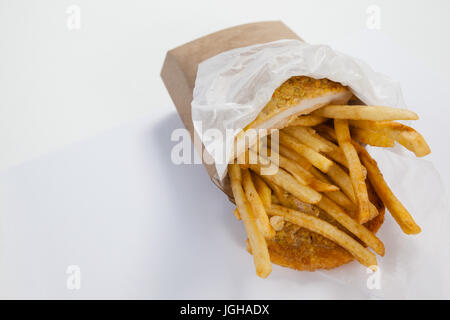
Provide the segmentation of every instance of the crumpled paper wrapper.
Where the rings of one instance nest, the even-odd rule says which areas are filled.
[[[423,158],[417,158],[410,152],[397,145],[393,148],[366,147],[369,152],[376,160],[385,179],[394,193],[411,213],[416,221],[422,228],[422,232],[417,235],[407,235],[403,233],[388,211],[386,211],[385,221],[377,235],[385,244],[386,252],[385,257],[377,257],[380,275],[374,275],[356,263],[352,263],[329,271],[318,271],[323,275],[346,286],[358,287],[363,295],[375,299],[437,299],[450,298],[450,211],[448,206],[446,193],[439,174],[431,162]]]
[[[193,139],[196,134],[195,122],[201,121],[203,134],[209,128],[218,129],[225,134],[226,129],[242,129],[254,119],[271,97],[275,89],[290,77],[302,75],[318,78],[325,77],[350,87],[354,94],[366,104],[405,107],[400,87],[396,82],[374,71],[363,62],[333,50],[329,46],[307,44],[281,22],[273,21],[243,25],[220,31],[193,41],[168,52],[161,75],[183,121]],[[386,220],[378,234],[386,246],[386,256],[378,257],[379,272],[376,276],[355,262],[327,271],[318,271],[325,277],[346,287],[359,288],[363,296],[376,299],[439,298],[450,298],[450,212],[445,191],[438,172],[428,160],[415,158],[409,151],[397,146],[393,148],[380,148],[368,147],[368,151],[377,161],[391,189],[410,211],[422,229],[422,233],[414,236],[405,235],[387,211]],[[213,182],[230,196],[226,181],[222,180],[226,172],[226,163],[204,164]],[[202,141],[207,151],[222,147],[229,153],[234,137],[224,141],[213,140]],[[215,160],[213,152],[207,152],[209,159]]]
[[[201,137],[205,137],[205,132],[211,129],[219,130],[223,138],[210,138],[201,140],[205,147],[214,160],[218,176],[220,180],[224,179],[231,155],[235,136],[239,131],[254,120],[270,99],[275,89],[292,76],[307,76],[318,79],[326,78],[350,87],[353,93],[364,103],[370,105],[380,105],[396,107],[405,107],[399,84],[387,77],[374,71],[364,62],[344,54],[340,53],[325,45],[311,45],[299,40],[289,39],[254,45],[236,49],[221,53],[201,63],[198,68],[192,104],[192,118],[196,132]],[[234,131],[235,135],[227,134],[227,130]]]

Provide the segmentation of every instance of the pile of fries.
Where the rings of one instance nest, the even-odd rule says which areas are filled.
[[[227,167],[236,206],[234,213],[237,218],[243,221],[248,237],[248,245],[253,255],[257,275],[264,278],[270,274],[272,269],[267,240],[271,240],[288,222],[318,234],[332,241],[346,250],[363,265],[372,268],[378,265],[375,254],[383,256],[385,252],[384,243],[363,224],[377,216],[379,212],[375,205],[369,200],[368,191],[369,183],[405,234],[418,234],[421,230],[407,210],[395,196],[383,178],[375,160],[369,154],[363,146],[392,147],[397,142],[420,157],[430,154],[430,149],[421,135],[413,129],[393,120],[417,120],[419,116],[408,110],[377,106],[349,105],[327,105],[308,115],[298,116],[290,120],[289,125],[278,132],[279,136],[279,144],[275,146],[268,141],[249,148],[244,156],[239,157]],[[334,225],[318,217],[319,210],[338,222],[339,226]],[[263,169],[276,165],[277,170],[270,174],[265,174]]]

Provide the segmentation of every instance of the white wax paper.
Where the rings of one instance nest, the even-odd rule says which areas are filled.
[[[275,89],[292,76],[308,76],[319,79],[326,78],[350,87],[353,92],[360,100],[369,105],[382,105],[394,107],[404,107],[404,102],[399,84],[379,73],[375,72],[364,62],[344,54],[337,52],[325,45],[313,45],[297,40],[281,40],[273,42],[254,45],[224,52],[204,61],[199,65],[194,89],[192,105],[192,118],[194,126],[206,149],[214,159],[219,180],[224,178],[235,135],[226,134],[227,129],[236,132],[243,128],[256,118],[258,114],[270,99]],[[210,129],[220,130],[222,138],[218,135],[204,135]]]
[[[325,45],[312,45],[296,40],[282,40],[237,49],[222,53],[203,62],[199,65],[192,105],[192,117],[197,134],[210,129],[219,129],[225,137],[226,129],[241,129],[253,120],[269,100],[275,89],[292,76],[303,75],[315,78],[327,78],[350,87],[354,94],[366,104],[405,107],[400,87],[397,83],[382,74],[374,72],[371,68],[361,61],[338,52]],[[432,164],[425,159],[419,159],[401,147],[397,146],[393,148],[378,148],[368,147],[368,151],[374,156],[394,193],[411,212],[422,229],[422,234],[411,236],[405,235],[386,210],[386,220],[378,234],[386,246],[386,256],[377,258],[379,264],[380,276],[375,278],[359,264],[355,262],[330,271],[319,271],[326,277],[345,286],[360,288],[363,294],[373,298],[441,298],[450,296],[450,218],[446,194],[438,173]],[[202,142],[214,158],[219,180],[226,174],[226,165],[213,151],[223,147],[228,155],[233,145],[234,136],[225,141],[210,136]],[[201,131],[198,125],[201,121]]]
[[[421,233],[417,235],[405,235],[387,210],[385,216],[385,221],[377,235],[384,243],[386,248],[386,253],[384,257],[377,256],[380,272],[380,279],[371,278],[372,274],[356,262],[328,271],[321,271],[322,274],[328,277],[333,281],[359,288],[370,297],[377,299],[409,299],[428,298],[439,299],[450,297],[450,212],[448,206],[446,193],[439,174],[431,162],[423,158],[417,158],[411,153],[398,145],[394,148],[388,148],[366,147],[370,154],[376,159],[386,181],[394,193],[408,209],[422,229]]]

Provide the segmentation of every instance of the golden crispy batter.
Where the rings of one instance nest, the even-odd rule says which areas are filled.
[[[286,221],[285,226],[282,230],[277,232],[275,238],[267,242],[272,263],[302,271],[314,271],[318,269],[332,269],[350,262],[354,260],[353,256],[344,249],[330,240],[320,235],[290,223]],[[375,233],[378,231],[384,221],[385,208],[370,186],[368,189],[370,201],[375,204],[380,214],[373,219],[364,224],[369,230]],[[319,217],[329,222],[338,226],[337,222],[332,220],[329,216],[321,216]]]
[[[263,122],[267,119],[293,106],[300,104],[302,100],[311,99],[328,94],[349,93],[346,96],[345,101],[352,96],[348,89],[340,84],[327,79],[321,79],[319,80],[304,76],[296,76],[289,79],[276,89],[271,99],[263,109],[255,120],[246,127],[254,127]]]

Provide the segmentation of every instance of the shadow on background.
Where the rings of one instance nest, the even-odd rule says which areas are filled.
[[[166,241],[161,239],[162,250],[160,260],[164,264],[164,260],[177,261],[176,265],[165,265],[165,272],[172,273],[177,279],[170,284],[166,283],[160,285],[162,297],[174,297],[174,290],[178,291],[176,296],[183,295],[180,291],[193,286],[202,279],[193,279],[192,274],[198,274],[198,264],[192,260],[204,259],[203,266],[212,272],[218,268],[226,269],[228,264],[233,264],[233,261],[226,261],[225,256],[219,253],[230,249],[229,242],[231,238],[235,245],[231,246],[235,250],[237,244],[244,252],[246,235],[242,224],[236,220],[232,212],[234,206],[228,201],[227,197],[210,179],[202,164],[185,164],[177,165],[172,162],[171,157],[172,148],[179,142],[171,140],[171,134],[175,129],[184,127],[178,115],[174,113],[161,121],[149,131],[147,137],[153,140],[152,145],[157,146],[157,150],[145,149],[148,154],[148,160],[157,164],[158,170],[162,170],[166,179],[157,183],[166,184],[164,190],[171,190],[169,194],[160,196],[164,198],[156,200],[165,202],[170,219],[164,219],[171,222],[160,226],[166,229],[171,238]],[[195,152],[191,143],[192,160]],[[178,281],[186,282],[181,286],[177,285]]]
[[[235,218],[230,208],[234,209],[234,205],[228,202],[228,198],[211,180],[202,164],[185,164],[177,165],[172,162],[171,157],[172,148],[179,142],[171,141],[171,135],[174,130],[180,128],[184,128],[183,124],[177,114],[173,113],[162,121],[157,126],[153,127],[150,133],[152,138],[156,140],[159,150],[152,152],[151,157],[158,156],[157,160],[166,172],[167,176],[167,180],[173,189],[173,204],[177,204],[182,212],[198,215],[204,217],[213,215],[218,218],[217,223],[220,223],[230,231],[232,238],[242,244],[242,235],[241,230],[237,230],[235,226]],[[213,207],[217,208],[216,212],[199,212],[199,208],[212,203]],[[193,204],[195,206],[190,208],[185,207],[186,199],[189,204]],[[191,153],[193,158],[195,151],[191,143]],[[187,218],[190,218],[188,214]]]

